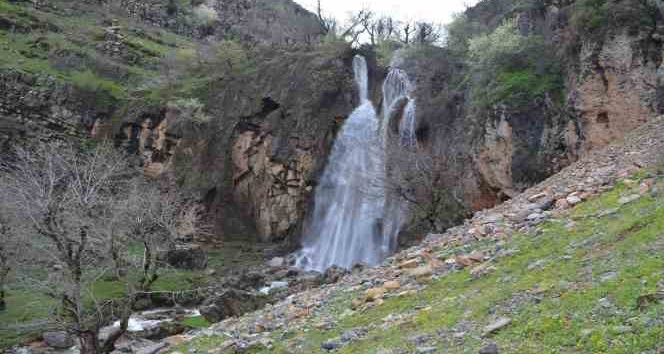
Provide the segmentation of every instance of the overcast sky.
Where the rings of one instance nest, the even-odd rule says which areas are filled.
[[[322,6],[325,11],[340,20],[345,21],[348,17],[349,12],[354,12],[365,7],[369,8],[382,15],[390,15],[401,20],[418,20],[422,19],[428,21],[443,24],[449,23],[454,13],[463,11],[465,8],[464,4],[474,4],[478,0],[322,0]],[[307,8],[313,10],[316,6],[317,0],[294,0]]]

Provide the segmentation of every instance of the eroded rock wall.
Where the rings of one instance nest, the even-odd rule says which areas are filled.
[[[658,84],[661,84],[662,52],[658,58],[650,58],[643,52],[642,39],[637,35],[631,35],[625,30],[605,39],[603,44],[585,42],[579,59],[582,66],[578,77],[570,78],[572,94],[569,99],[569,104],[574,110],[578,118],[582,135],[580,150],[586,152],[594,148],[603,146],[616,139],[623,137],[625,133],[641,125],[656,113],[660,104],[657,94]]]
[[[7,148],[9,144],[28,143],[38,140],[47,141],[55,138],[80,137],[92,136],[96,120],[109,120],[115,109],[112,104],[104,105],[96,104],[97,100],[94,93],[84,91],[45,74],[28,74],[10,70],[0,71],[0,146]]]
[[[469,87],[458,84],[459,74],[467,70],[463,61],[446,49],[412,52],[405,63],[412,78],[416,81],[418,106],[418,135],[420,142],[442,156],[452,156],[448,166],[454,176],[446,183],[462,194],[470,210],[482,210],[509,198],[567,166],[589,152],[615,141],[661,112],[664,105],[663,83],[664,21],[660,21],[656,28],[634,26],[612,26],[602,38],[587,38],[571,32],[570,19],[575,1],[546,1],[544,8],[512,11],[506,1],[484,1],[467,12],[467,16],[479,20],[490,28],[498,25],[504,16],[516,18],[516,24],[522,33],[538,33],[558,51],[560,63],[564,63],[564,98],[545,97],[523,102],[502,102],[482,111],[475,108]],[[579,51],[569,51],[573,41],[579,41]],[[657,18],[664,19],[664,12]]]
[[[196,130],[178,134],[173,131],[171,122],[187,120],[180,112],[169,109],[127,117],[118,138],[124,146],[142,156],[147,170],[151,175],[171,174],[179,186],[195,191],[203,201],[215,223],[215,234],[220,239],[238,239],[264,241],[296,241],[302,224],[307,216],[317,179],[324,166],[336,132],[355,104],[356,90],[353,83],[351,64],[353,53],[347,45],[333,49],[326,48],[303,51],[286,51],[259,55],[256,70],[238,73],[212,81],[201,99],[212,120]]]

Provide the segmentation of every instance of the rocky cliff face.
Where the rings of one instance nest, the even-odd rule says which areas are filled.
[[[49,140],[55,138],[92,136],[96,120],[101,118],[110,117],[116,108],[111,104],[105,105],[98,105],[93,93],[81,90],[71,85],[62,82],[49,75],[35,75],[23,73],[16,71],[2,71],[0,75],[0,138],[0,146],[4,147],[3,151],[7,151],[7,144],[23,143],[33,140]]]
[[[169,172],[181,186],[198,192],[216,222],[215,233],[221,238],[251,238],[256,235],[260,241],[295,240],[304,219],[318,175],[325,164],[327,155],[339,125],[353,109],[355,93],[350,65],[353,54],[349,47],[343,46],[305,51],[287,51],[276,53],[255,53],[259,58],[255,70],[235,73],[210,82],[201,98],[212,120],[202,128],[179,135],[169,129],[170,122],[190,118],[177,116],[183,113],[169,109],[126,120],[118,141],[144,155],[146,170],[156,174]]]
[[[324,166],[339,123],[352,111],[354,88],[349,64],[353,54],[347,50],[331,54],[300,52],[277,58],[263,63],[250,87],[230,89],[223,84],[211,92],[210,100],[216,101],[211,112],[219,112],[217,117],[226,127],[223,134],[229,139],[206,152],[226,163],[218,166],[219,172],[223,171],[225,178],[215,183],[214,189],[218,193],[214,203],[240,209],[247,220],[253,220],[261,240],[277,240],[289,236],[298,236],[319,173]],[[236,98],[239,92],[251,92],[251,98],[238,108]],[[228,194],[232,194],[232,204],[227,198]]]
[[[146,175],[153,177],[168,175],[180,186],[197,192],[208,208],[217,225],[218,238],[240,237],[250,239],[257,235],[263,240],[281,239],[294,234],[304,218],[308,198],[340,122],[352,110],[354,93],[350,68],[351,52],[347,45],[319,45],[317,38],[321,31],[315,16],[290,0],[177,1],[159,0],[150,1],[108,0],[99,2],[33,1],[6,5],[0,15],[0,44],[8,54],[0,60],[0,144],[9,146],[24,141],[114,136],[119,145],[142,158]],[[227,69],[211,67],[199,81],[206,81],[207,88],[183,96],[201,101],[212,120],[203,125],[183,130],[175,125],[190,120],[189,113],[169,104],[173,97],[149,102],[142,93],[159,86],[165,58],[204,52],[205,43],[198,42],[202,37],[213,46],[217,40],[226,40],[236,52],[247,51],[250,55],[239,61],[220,61]],[[187,77],[180,76],[172,81],[186,81]]]
[[[575,113],[581,134],[578,149],[584,152],[596,147],[604,146],[608,143],[623,136],[628,131],[632,130],[646,121],[655,113],[660,111],[662,103],[658,93],[664,73],[662,43],[656,33],[645,33],[631,34],[624,29],[613,33],[601,43],[585,43],[580,54],[580,72],[578,76],[569,78],[571,90],[568,103]],[[648,52],[648,46],[654,46],[652,54]],[[664,33],[664,27],[659,29]]]
[[[494,205],[558,171],[593,149],[607,145],[662,112],[663,53],[664,13],[660,6],[659,14],[653,13],[657,26],[614,25],[600,37],[580,36],[573,32],[570,23],[576,1],[547,1],[542,8],[506,11],[502,6],[505,1],[484,1],[467,12],[467,17],[495,27],[505,18],[515,18],[520,31],[534,31],[542,35],[548,43],[558,49],[559,60],[565,63],[565,98],[559,101],[552,97],[538,98],[524,102],[504,101],[481,111],[472,106],[471,93],[467,86],[458,85],[458,78],[467,68],[450,52],[443,49],[411,52],[404,65],[417,82],[418,114],[420,141],[441,156],[454,156],[449,167],[457,177],[447,182],[457,191],[462,192],[471,210],[479,210]],[[574,53],[565,49],[574,45],[579,47]]]
[[[169,29],[177,33],[197,37],[204,37],[213,36],[219,39],[226,39],[230,37],[241,40],[277,43],[294,43],[311,42],[321,34],[321,27],[314,15],[291,0],[193,0],[189,2],[183,2],[156,0],[147,1],[125,0],[108,0],[109,6],[119,6],[127,11],[130,16],[144,22]]]

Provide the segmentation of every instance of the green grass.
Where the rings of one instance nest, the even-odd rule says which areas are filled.
[[[42,294],[37,290],[10,289],[6,296],[7,307],[6,311],[0,311],[0,349],[28,341],[38,337],[43,330],[43,326],[26,327],[19,330],[4,327],[18,325],[23,327],[31,323],[45,323],[58,302],[54,299]],[[172,292],[185,291],[206,285],[209,279],[204,273],[189,271],[173,271],[163,272],[153,286],[151,291],[160,292]],[[123,283],[105,279],[100,279],[91,284],[85,292],[91,292],[96,299],[115,299],[124,297],[125,291]],[[183,321],[184,325],[194,328],[202,328],[210,325],[201,317],[192,317]],[[87,304],[92,305],[91,300],[86,300]]]
[[[127,95],[126,89],[112,80],[105,79],[95,74],[89,70],[84,71],[74,72],[70,75],[69,79],[74,85],[80,89],[100,95],[108,95],[117,99],[124,99]]]
[[[103,12],[91,11],[88,5],[54,0],[53,7],[47,6],[37,10],[28,5],[10,4],[5,0],[0,0],[0,18],[10,25],[0,31],[0,49],[3,53],[0,57],[0,70],[11,70],[29,74],[46,74],[56,79],[73,84],[78,87],[99,95],[100,105],[117,105],[121,103],[111,101],[126,99],[130,91],[158,75],[157,69],[166,54],[178,48],[192,48],[197,45],[194,41],[161,29],[146,27],[140,32],[130,31],[128,20],[120,18],[121,33],[125,38],[125,50],[121,56],[111,56],[100,48],[105,39],[105,28],[100,21],[107,15]],[[86,67],[66,67],[62,60],[56,65],[58,58],[68,57],[82,58],[91,64]],[[59,9],[77,7],[82,12],[76,16],[68,16]]]
[[[371,328],[367,336],[339,349],[335,353],[378,353],[383,349],[401,348],[407,352],[415,351],[415,344],[407,339],[415,335],[431,333],[438,339],[437,331],[463,330],[468,332],[462,341],[445,342],[441,339],[433,340],[442,353],[474,353],[489,340],[497,342],[503,353],[653,353],[664,344],[664,303],[660,302],[641,309],[637,308],[637,298],[655,292],[657,284],[664,282],[664,196],[653,197],[645,196],[633,203],[622,206],[617,203],[620,197],[635,191],[620,183],[614,189],[588,201],[561,217],[542,224],[532,233],[515,235],[503,248],[518,250],[513,255],[497,259],[493,264],[498,270],[478,279],[471,277],[468,270],[457,271],[444,276],[416,294],[386,299],[383,305],[363,311],[349,312],[350,300],[359,293],[338,293],[321,315],[335,319],[333,330],[325,331],[309,328],[303,332],[286,334],[282,332],[274,333],[275,346],[272,350],[256,349],[255,353],[324,353],[320,346],[323,341],[339,336],[343,330],[364,326]],[[513,321],[510,325],[489,338],[481,340],[482,328],[499,315],[509,316]],[[183,350],[190,346],[204,351],[219,345],[226,338],[204,337],[175,350]],[[379,327],[389,314],[404,314],[404,321],[384,328]],[[597,213],[615,208],[618,212],[598,219]],[[445,257],[456,250],[436,250]],[[309,319],[310,324],[316,323],[317,317]],[[601,281],[606,274],[616,275]]]
[[[51,311],[53,303],[51,299],[34,291],[18,290],[8,290],[6,297],[7,309],[0,312],[0,348],[16,344],[40,334],[38,330],[31,328],[27,328],[20,330],[6,328],[6,326],[11,326],[28,323],[41,320],[47,318]]]
[[[181,323],[185,326],[191,328],[205,328],[210,326],[211,325],[206,319],[201,316],[197,316],[195,317],[191,317],[184,319]]]

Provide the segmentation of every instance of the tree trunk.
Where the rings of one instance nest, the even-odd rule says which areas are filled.
[[[4,310],[6,309],[5,294],[5,283],[7,279],[10,269],[8,266],[0,265],[0,311]]]
[[[80,332],[79,336],[80,342],[80,354],[99,354],[99,348],[98,333],[91,330]]]
[[[103,354],[109,354],[115,350],[115,342],[123,336],[127,331],[129,320],[131,316],[134,306],[136,302],[136,297],[132,295],[128,301],[124,305],[122,311],[122,315],[120,321],[120,326],[112,333],[109,336],[103,344],[102,344],[99,352]]]

